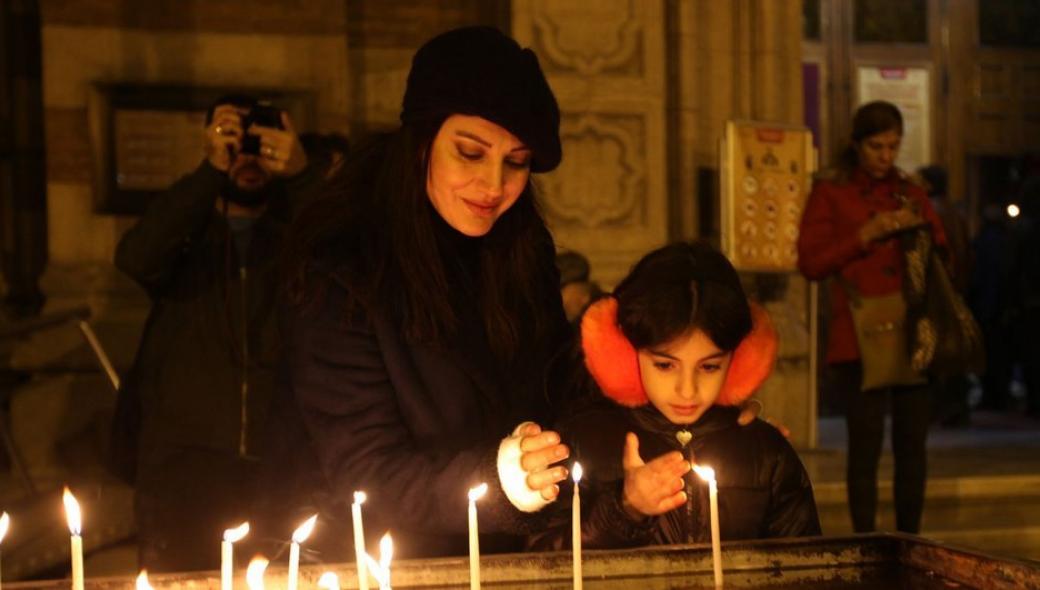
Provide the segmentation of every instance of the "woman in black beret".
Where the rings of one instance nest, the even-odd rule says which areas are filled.
[[[559,110],[534,53],[493,28],[473,27],[447,32],[426,43],[414,57],[403,102],[401,127],[353,150],[331,183],[331,190],[299,218],[286,256],[290,275],[283,312],[284,364],[266,462],[268,499],[256,512],[274,527],[264,534],[284,539],[309,513],[320,513],[318,539],[306,543],[325,561],[350,559],[350,505],[355,490],[367,492],[363,519],[370,546],[387,530],[393,531],[396,555],[415,557],[466,553],[467,489],[486,482],[490,489],[479,505],[484,551],[519,549],[522,535],[540,527],[538,510],[556,498],[569,451],[556,433],[538,427],[547,421],[551,388],[547,387],[549,362],[569,334],[559,295],[553,243],[537,205],[530,174],[550,171],[560,163]]]

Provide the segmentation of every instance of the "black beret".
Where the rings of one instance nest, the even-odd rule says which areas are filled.
[[[521,48],[517,42],[492,27],[466,27],[449,31],[434,38],[421,47],[413,58],[402,105],[401,120],[405,124],[443,118],[455,114],[480,116],[505,128],[532,150],[532,172],[547,172],[557,167],[561,158],[559,131],[560,116],[558,105],[541,69],[536,55],[529,49]]]

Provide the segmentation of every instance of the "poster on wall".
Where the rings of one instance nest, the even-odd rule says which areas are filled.
[[[901,111],[904,121],[904,133],[900,151],[896,164],[904,170],[912,172],[918,168],[931,163],[930,90],[930,70],[924,67],[857,66],[857,106],[876,100],[883,100],[895,104]]]
[[[795,272],[797,263],[797,240],[800,220],[811,185],[811,176],[815,169],[815,153],[811,131],[805,127],[764,122],[728,121],[722,145],[720,170],[722,175],[722,242],[724,251],[738,270],[766,272]]]

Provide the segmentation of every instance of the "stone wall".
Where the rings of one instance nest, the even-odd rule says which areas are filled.
[[[167,0],[144,4],[132,1],[51,0],[42,3],[44,88],[50,264],[42,282],[50,310],[86,304],[94,314],[93,323],[118,368],[129,366],[149,303],[141,291],[111,266],[116,243],[134,219],[95,213],[87,102],[91,85],[99,82],[268,87],[307,91],[314,95],[313,130],[357,133],[395,125],[411,55],[422,42],[441,31],[466,24],[492,24],[509,31],[538,53],[562,107],[565,160],[559,170],[540,179],[545,209],[560,246],[589,254],[595,277],[609,287],[645,252],[675,237],[695,237],[713,225],[698,219],[697,194],[704,191],[717,165],[717,145],[725,120],[734,117],[797,122],[800,111],[800,14],[795,3],[747,0],[719,3],[708,0],[627,0],[555,2],[544,0],[396,0],[264,0]],[[11,406],[15,421],[49,407],[68,412],[72,394],[98,412],[98,420],[55,420],[56,428],[104,430],[103,418],[113,398],[98,377],[94,358],[75,329],[71,325],[40,334],[15,351],[16,365],[65,373],[36,384],[38,392],[17,398]],[[804,333],[805,282],[789,280],[774,307]],[[803,357],[805,337],[785,340],[783,352],[793,359]],[[53,448],[39,448],[27,454],[46,463],[55,461]],[[800,431],[805,420],[779,416]],[[92,387],[76,385],[83,379],[95,380]],[[20,435],[33,438],[39,431],[28,429]],[[44,444],[38,435],[25,446]]]

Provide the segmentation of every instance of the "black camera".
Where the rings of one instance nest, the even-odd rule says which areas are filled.
[[[281,110],[265,102],[261,102],[251,108],[249,112],[241,117],[241,126],[244,134],[242,138],[240,153],[244,154],[259,155],[260,143],[260,136],[248,132],[250,126],[254,125],[278,129],[284,129],[281,119]]]

